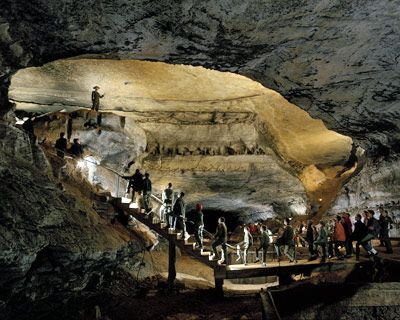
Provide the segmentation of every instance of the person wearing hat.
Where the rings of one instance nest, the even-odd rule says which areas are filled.
[[[93,87],[94,91],[93,89],[91,97],[92,101],[92,110],[98,111],[100,106],[100,98],[102,98],[104,97],[104,93],[102,96],[97,90],[101,88],[97,85]]]

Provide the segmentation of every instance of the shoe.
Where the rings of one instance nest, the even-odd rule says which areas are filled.
[[[261,260],[257,257],[255,260],[256,263],[260,261]]]
[[[226,263],[225,259],[224,261],[218,261],[218,262],[220,265],[225,264],[226,264]]]
[[[248,264],[249,263],[244,263],[244,266],[247,266]]]
[[[215,254],[213,254],[209,256],[209,260],[211,261],[215,260]]]
[[[266,263],[262,263],[262,267],[266,267],[267,266]]]
[[[184,237],[184,239],[185,241],[189,239],[190,238],[190,234],[188,233],[186,233]]]

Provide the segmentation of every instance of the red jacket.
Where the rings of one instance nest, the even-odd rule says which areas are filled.
[[[340,241],[344,242],[346,239],[345,231],[343,226],[341,222],[337,221],[335,223],[335,229],[334,233],[335,235],[335,239],[336,241]]]

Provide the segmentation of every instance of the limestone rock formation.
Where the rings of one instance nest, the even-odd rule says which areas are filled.
[[[230,73],[223,73],[198,67],[129,60],[118,61],[99,59],[58,60],[39,68],[29,68],[19,71],[13,76],[9,94],[18,110],[37,111],[78,110],[87,107],[91,89],[97,83],[105,96],[101,100],[101,116],[91,122],[99,125],[98,131],[88,130],[92,127],[90,118],[97,115],[92,112],[75,111],[71,114],[70,119],[59,119],[55,116],[43,118],[37,128],[41,133],[39,140],[55,141],[60,131],[68,131],[68,137],[80,137],[90,148],[99,161],[117,171],[147,156],[143,169],[161,170],[173,180],[181,180],[181,187],[188,192],[201,190],[187,177],[173,177],[168,171],[191,171],[201,178],[201,171],[207,181],[207,171],[221,171],[221,189],[213,186],[214,198],[224,198],[223,192],[231,193],[227,187],[231,182],[231,190],[239,190],[237,194],[231,194],[230,200],[240,199],[245,207],[246,189],[240,194],[238,185],[258,192],[249,205],[253,206],[257,202],[280,207],[279,213],[293,214],[290,203],[303,203],[305,213],[305,200],[297,179],[293,177],[289,184],[280,184],[292,175],[297,175],[302,182],[311,204],[322,197],[324,211],[341,187],[340,176],[351,169],[356,163],[347,164],[352,152],[351,139],[326,129],[322,122],[311,118],[307,113],[289,103],[277,93],[247,78]],[[233,172],[242,172],[246,168],[241,180],[231,181],[223,174]],[[174,164],[161,159],[178,156],[184,156]],[[231,209],[233,205],[221,201],[217,209]],[[241,155],[235,162],[225,161],[225,156]],[[255,184],[248,183],[246,175],[253,176],[259,181]],[[253,159],[270,164],[261,169]],[[150,161],[162,161],[162,166],[153,165]],[[199,194],[198,199],[208,202],[208,196],[203,197]],[[263,174],[269,167],[271,171],[267,176]],[[276,178],[268,177],[272,173]],[[253,158],[247,155],[258,155]]]
[[[141,251],[141,242],[137,241],[128,247],[130,236],[124,228],[110,225],[110,221],[102,218],[73,189],[63,190],[42,171],[43,162],[39,168],[35,166],[36,162],[32,149],[38,148],[31,145],[27,135],[19,129],[0,123],[1,142],[0,149],[0,232],[1,236],[0,247],[0,310],[1,318],[16,318],[19,308],[23,309],[26,301],[42,300],[51,296],[56,301],[68,300],[74,294],[91,285],[95,286],[102,282],[103,278],[130,255]],[[10,317],[8,306],[17,313]]]

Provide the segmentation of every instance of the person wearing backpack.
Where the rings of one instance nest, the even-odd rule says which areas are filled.
[[[269,234],[265,225],[262,225],[260,231],[260,245],[257,249],[256,247],[256,258],[255,262],[256,262],[260,261],[259,256],[259,251],[262,250],[263,254],[263,259],[262,266],[265,267],[266,265],[266,258],[270,242],[270,238]]]

